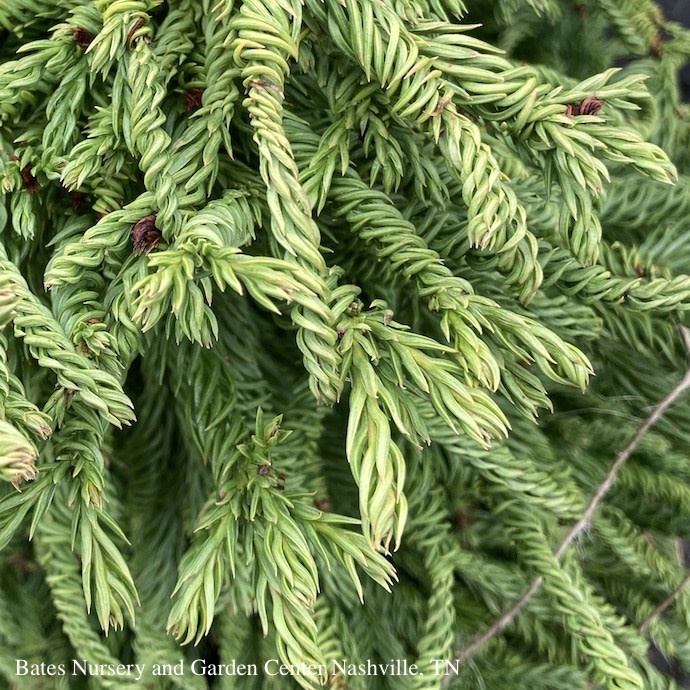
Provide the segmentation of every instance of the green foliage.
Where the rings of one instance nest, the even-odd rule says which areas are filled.
[[[680,101],[676,77],[690,55],[689,32],[667,22],[653,0],[516,0],[488,2],[448,0],[0,0],[0,677],[6,688],[351,688],[672,689],[676,685],[647,659],[652,643],[690,672],[690,602],[678,540],[690,538],[690,419],[687,406],[673,407],[641,443],[572,550],[557,553],[563,537],[579,518],[646,410],[678,382],[687,364],[681,331],[690,308],[690,108]],[[536,577],[540,586],[503,628],[459,665],[452,660],[506,611]],[[417,665],[424,675],[349,675],[332,664],[388,664],[391,659]],[[142,664],[144,676],[70,676],[73,658],[103,665]],[[257,675],[192,674],[193,659],[257,665]],[[17,676],[16,659],[66,665],[64,676]],[[184,675],[154,675],[155,664],[185,665]],[[272,676],[269,659],[307,672]]]

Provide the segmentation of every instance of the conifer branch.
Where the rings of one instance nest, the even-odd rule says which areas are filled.
[[[690,386],[690,369],[689,367],[680,382],[661,400],[655,406],[651,414],[638,428],[610,467],[606,475],[595,491],[581,518],[571,527],[554,552],[555,559],[560,559],[575,540],[586,531],[595,512],[614,483],[621,467],[627,462],[651,427],[661,418],[666,411]],[[535,577],[517,600],[496,619],[489,628],[472,642],[455,654],[453,661],[456,665],[462,664],[484,647],[488,642],[506,629],[540,589],[544,581],[544,576]],[[642,625],[646,624],[667,607],[682,589],[679,585],[678,591],[662,603],[659,608]],[[690,329],[681,326],[682,335],[685,342],[686,349],[690,354]],[[454,675],[450,674],[444,678],[444,687],[448,686]]]

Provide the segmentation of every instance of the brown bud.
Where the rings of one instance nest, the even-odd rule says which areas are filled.
[[[83,194],[79,192],[70,192],[69,196],[70,196],[73,211],[77,212],[81,207],[83,203],[85,198]]]
[[[86,49],[90,45],[94,39],[94,35],[86,29],[80,27],[76,27],[73,32],[72,37],[76,44],[82,48]]]
[[[453,523],[456,529],[461,530],[465,529],[473,524],[473,519],[469,511],[459,510],[454,513],[453,519]]]
[[[604,104],[603,101],[595,97],[587,97],[579,105],[568,105],[566,112],[567,116],[588,115],[597,115]]]
[[[328,497],[324,497],[314,501],[314,506],[319,510],[323,512],[331,512],[333,508],[333,504],[332,500]]]
[[[131,235],[134,245],[134,252],[140,255],[149,252],[157,246],[162,238],[162,234],[156,226],[156,214],[151,214],[138,221],[131,231]]]
[[[22,182],[22,187],[30,193],[28,194],[34,195],[39,193],[40,189],[37,179],[31,172],[31,167],[32,166],[28,165],[23,168],[21,172]]]
[[[603,105],[603,101],[595,97],[591,97],[584,99],[580,105],[580,115],[597,115],[601,109]]]
[[[202,105],[203,89],[197,88],[190,88],[185,91],[185,109],[188,113],[199,109]]]
[[[270,466],[266,464],[257,467],[256,471],[257,475],[262,476],[268,476],[270,472]]]
[[[482,508],[481,503],[473,500],[464,508],[458,509],[453,515],[452,522],[456,529],[462,530],[474,525],[476,512]]]

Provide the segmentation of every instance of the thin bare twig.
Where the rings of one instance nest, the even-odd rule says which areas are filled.
[[[618,453],[614,462],[596,490],[582,516],[571,528],[561,542],[555,552],[555,558],[560,559],[570,546],[587,528],[595,511],[613,484],[620,469],[633,453],[644,436],[666,411],[690,386],[690,366],[681,381],[656,405],[648,418],[640,425],[623,450]],[[451,666],[457,668],[509,625],[540,588],[544,578],[540,576],[535,578],[513,604],[503,613],[496,620],[489,628],[466,647],[456,653]],[[690,330],[682,326],[681,331],[688,351],[690,354]],[[672,602],[673,598],[669,597],[668,603],[663,602],[652,616],[657,615]],[[445,676],[442,686],[447,687],[456,673],[449,673]],[[672,597],[678,596],[676,591]]]
[[[644,632],[652,621],[658,617],[674,602],[682,591],[688,584],[690,581],[690,570],[669,596],[665,599],[647,616],[643,620],[639,625],[637,629],[641,632]]]

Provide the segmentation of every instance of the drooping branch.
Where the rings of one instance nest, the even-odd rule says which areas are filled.
[[[690,365],[680,382],[656,405],[647,419],[640,425],[623,450],[619,452],[603,480],[598,486],[581,518],[572,526],[555,551],[556,558],[560,559],[571,545],[588,527],[595,512],[615,481],[621,467],[627,462],[651,427],[663,416],[666,411],[690,386]],[[520,612],[539,590],[544,578],[540,576],[535,578],[513,604],[496,619],[493,624],[468,645],[457,652],[449,669],[453,667],[457,668],[481,649],[492,639],[508,627]],[[640,626],[641,630],[672,603],[682,588],[690,579],[689,574],[679,586]],[[690,353],[690,329],[682,327],[682,333],[688,353]],[[455,674],[450,672],[444,679],[443,687],[447,687]]]

